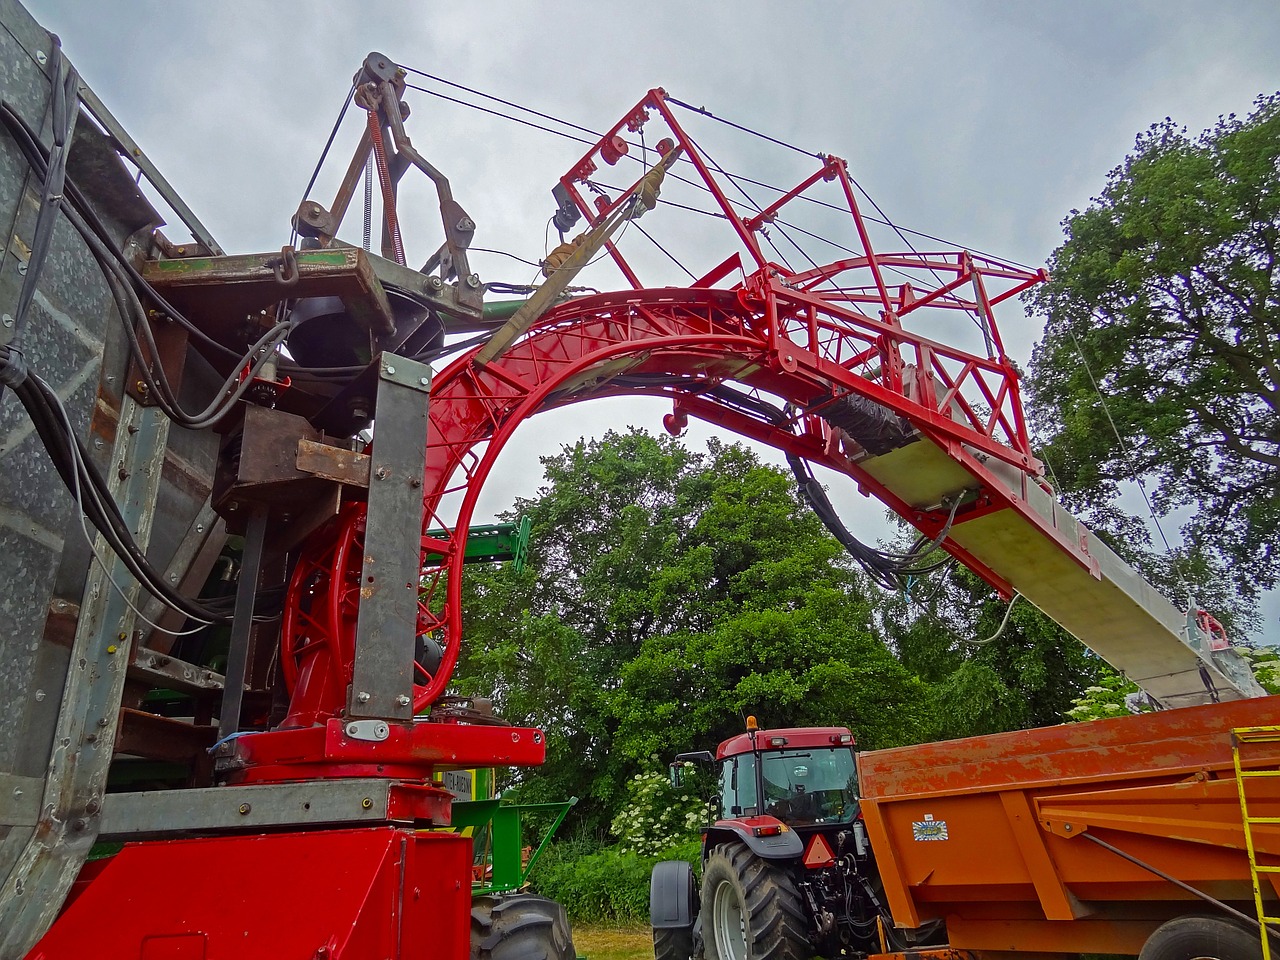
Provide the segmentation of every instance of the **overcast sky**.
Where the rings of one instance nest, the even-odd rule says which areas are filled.
[[[395,2],[311,3],[31,0],[27,8],[59,37],[78,70],[230,253],[278,249],[358,66],[375,49],[398,62],[598,130],[611,125],[652,87],[809,150],[837,154],[890,218],[902,225],[1027,264],[1041,265],[1061,239],[1060,221],[1070,209],[1085,206],[1146,126],[1168,116],[1198,132],[1226,112],[1246,113],[1254,97],[1280,87],[1280,5],[1273,2],[838,2],[456,3]],[[537,260],[543,255],[550,186],[584,149],[576,144],[410,90],[409,131],[418,149],[451,178],[455,194],[479,225],[474,243]],[[516,435],[486,491],[484,507],[490,514],[535,491],[542,475],[536,458],[578,438],[633,423],[657,430],[668,404],[606,401],[539,418],[536,437]],[[406,247],[418,263],[440,242],[425,186],[406,187]],[[1024,366],[1040,330],[1011,302],[1000,317],[1010,351]],[[781,174],[774,154],[748,144],[726,144],[730,169],[762,179]],[[876,536],[883,510],[838,488],[832,491],[854,531]],[[327,205],[358,130],[350,117],[314,195]],[[476,256],[483,279],[528,282],[533,270],[508,258]],[[1280,643],[1276,603],[1268,603],[1267,638]]]

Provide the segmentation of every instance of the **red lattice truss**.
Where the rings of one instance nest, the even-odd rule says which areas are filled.
[[[439,698],[450,681],[464,637],[460,599],[466,536],[481,489],[506,441],[523,422],[540,411],[596,397],[640,393],[670,397],[676,425],[691,415],[847,474],[925,533],[934,535],[946,520],[945,510],[916,508],[900,500],[859,467],[859,451],[814,412],[824,403],[852,392],[896,412],[980,477],[989,476],[979,461],[992,456],[1037,479],[1042,468],[1032,455],[1020,400],[1018,372],[1005,353],[992,308],[1043,279],[1046,275],[967,253],[874,253],[844,160],[825,156],[817,170],[765,208],[745,217],[676,120],[662,90],[654,90],[571,169],[562,181],[591,223],[600,220],[627,197],[587,203],[580,189],[605,160],[601,149],[648,124],[661,123],[683,154],[672,170],[706,186],[740,246],[689,288],[646,288],[635,267],[614,244],[608,251],[633,289],[572,300],[551,311],[495,361],[480,367],[471,352],[457,359],[432,382],[422,529],[445,529],[445,536],[423,537],[424,570],[419,630],[443,643],[444,659],[434,675],[417,666],[414,704],[419,710]],[[364,506],[352,503],[305,545],[292,580],[283,628],[285,674],[292,696],[289,725],[308,725],[342,713],[350,680]],[[819,188],[829,191],[851,222],[859,253],[798,272],[770,260],[761,248],[761,232]],[[932,317],[951,315],[978,324],[988,351],[979,356],[915,332]],[[707,390],[721,384],[790,404],[794,414],[781,425],[720,402]],[[1005,486],[992,481],[966,509],[1018,509]],[[945,547],[1002,590],[1003,579],[947,540]],[[462,493],[456,517],[440,514],[442,497]]]

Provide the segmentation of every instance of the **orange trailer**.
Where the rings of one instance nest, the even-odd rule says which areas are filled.
[[[1139,954],[1167,958],[1180,954],[1156,948],[1170,937],[1152,935],[1183,917],[1231,917],[1224,907],[1252,918],[1277,912],[1280,876],[1266,867],[1280,863],[1280,734],[1262,729],[1280,723],[1280,696],[858,754],[862,813],[888,904],[898,927],[913,928],[943,920],[950,948],[984,954],[998,952]],[[1238,787],[1244,785],[1247,823]],[[1215,957],[1233,952],[1225,949],[1206,951]],[[1254,926],[1253,952],[1261,945]]]

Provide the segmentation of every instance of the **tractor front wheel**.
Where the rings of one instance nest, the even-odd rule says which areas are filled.
[[[500,896],[481,896],[474,898],[471,913],[471,960],[576,960],[576,953],[564,908],[554,901],[531,894],[516,893]]]
[[[805,960],[812,955],[807,922],[800,895],[792,878],[783,865],[757,857],[743,843],[720,844],[712,850],[704,865],[701,901],[701,922],[706,960]]]

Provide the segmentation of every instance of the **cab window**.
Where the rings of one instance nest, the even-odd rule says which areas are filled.
[[[846,748],[813,749],[773,751],[762,755],[762,774],[765,794],[764,803],[765,812],[789,823],[825,823],[850,821],[857,812],[857,789],[856,770],[853,750]]]
[[[759,814],[756,787],[755,765],[756,757],[750,753],[724,760],[721,769],[721,804],[726,816],[732,817],[755,816]]]

